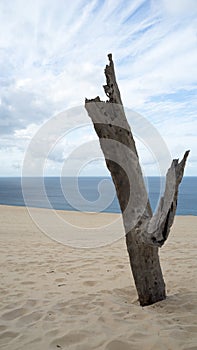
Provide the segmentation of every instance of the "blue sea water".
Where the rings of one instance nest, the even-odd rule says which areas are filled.
[[[82,177],[78,178],[78,184],[75,183],[73,178],[61,178],[56,177],[36,178],[27,178],[23,179],[23,190],[21,184],[21,178],[13,178],[15,177],[6,178],[0,177],[0,204],[18,206],[24,206],[41,207],[65,210],[90,211],[92,212],[97,211],[119,213],[120,209],[111,178],[97,177]],[[184,177],[179,188],[178,206],[177,207],[176,215],[193,215],[197,216],[197,177]],[[147,187],[152,208],[155,210],[161,195],[161,179],[158,177],[149,177],[145,180]],[[42,191],[44,187],[44,198]],[[23,195],[25,196],[26,202],[25,201]]]

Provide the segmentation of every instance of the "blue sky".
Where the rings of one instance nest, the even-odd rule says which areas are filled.
[[[72,107],[84,105],[84,97],[92,98],[98,95],[105,100],[102,86],[105,82],[103,71],[107,60],[107,54],[112,51],[116,69],[116,73],[123,101],[125,106],[139,113],[156,127],[167,144],[172,157],[181,157],[187,148],[191,151],[185,175],[197,175],[197,120],[196,116],[197,102],[197,0],[136,0],[124,1],[108,0],[104,1],[98,0],[89,1],[77,0],[73,1],[63,0],[14,0],[0,1],[0,158],[0,176],[19,176],[27,147],[31,139],[43,124],[53,116]],[[89,127],[71,133],[67,138],[59,140],[53,148],[46,162],[46,175],[58,175],[62,168],[68,153],[83,143],[97,139],[90,125]],[[141,142],[137,141],[144,172],[148,175],[156,174],[153,160]],[[90,162],[84,174],[101,175],[107,173],[102,159]]]

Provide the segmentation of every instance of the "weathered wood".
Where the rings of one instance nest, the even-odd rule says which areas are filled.
[[[177,205],[178,193],[178,187],[182,179],[185,165],[187,158],[189,154],[189,151],[186,151],[184,156],[181,162],[179,164],[178,159],[173,160],[170,168],[167,173],[166,180],[165,192],[163,197],[161,197],[157,212],[151,219],[148,225],[147,235],[148,241],[151,240],[154,245],[162,246],[168,237],[170,230],[171,226],[172,226],[175,214]]]
[[[99,97],[85,100],[85,107],[94,125],[95,130],[99,138],[100,144],[105,157],[106,164],[111,174],[116,190],[117,195],[122,213],[124,226],[126,235],[126,242],[131,266],[139,298],[140,304],[146,306],[166,298],[165,286],[159,260],[158,249],[166,240],[175,215],[179,184],[182,178],[186,160],[189,152],[187,151],[182,161],[174,160],[167,174],[165,193],[161,200],[156,214],[153,216],[145,185],[133,136],[125,115],[120,93],[116,80],[112,55],[108,54],[109,64],[105,69],[106,80],[107,84],[103,87],[109,100],[102,102]]]

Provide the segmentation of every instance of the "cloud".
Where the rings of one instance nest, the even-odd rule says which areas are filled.
[[[164,0],[164,7],[169,14],[176,16],[185,16],[187,13],[187,15],[197,13],[197,5],[196,0],[173,0],[175,1],[168,0]]]
[[[102,86],[105,82],[103,71],[107,53],[112,52],[115,60],[116,72],[123,100],[125,105],[138,111],[158,127],[169,146],[171,153],[178,153],[189,146],[196,153],[195,136],[196,99],[197,49],[196,20],[197,8],[195,0],[169,1],[144,0],[122,1],[78,0],[71,2],[60,0],[56,2],[51,0],[17,0],[13,2],[0,2],[0,25],[1,29],[0,46],[0,112],[1,156],[10,174],[17,174],[11,164],[22,164],[24,152],[30,139],[37,128],[54,115],[71,107],[84,104],[84,97],[90,98],[99,95],[105,100]],[[62,145],[50,156],[55,168],[65,157]],[[3,153],[3,148],[10,147],[11,157],[5,162],[7,152]],[[73,145],[77,145],[77,134],[73,138]],[[195,164],[191,171],[193,175],[197,171]],[[86,134],[87,139],[92,134],[88,130]],[[5,172],[1,167],[0,173]]]

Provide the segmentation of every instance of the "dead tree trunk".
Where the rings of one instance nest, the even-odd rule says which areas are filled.
[[[105,102],[102,102],[99,97],[85,101],[85,107],[94,125],[95,130],[99,138],[100,144],[105,157],[106,164],[111,174],[116,190],[117,195],[122,213],[124,226],[126,235],[126,242],[132,270],[141,306],[149,305],[166,298],[165,286],[160,265],[158,250],[164,243],[168,236],[175,215],[178,193],[178,187],[181,181],[186,161],[189,151],[186,152],[182,161],[174,160],[167,174],[166,181],[166,186],[164,195],[161,199],[157,212],[153,216],[143,178],[135,143],[131,130],[126,118],[118,86],[116,80],[112,55],[108,54],[109,64],[105,67],[106,84],[104,87],[105,92],[109,99]]]

